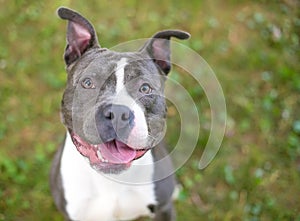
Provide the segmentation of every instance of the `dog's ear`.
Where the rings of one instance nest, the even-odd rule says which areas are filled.
[[[170,59],[170,39],[171,37],[175,37],[182,40],[190,38],[190,34],[186,32],[179,30],[165,30],[155,34],[140,50],[142,53],[146,53],[152,58],[154,63],[156,63],[161,70],[167,75],[169,72],[171,68]]]
[[[78,13],[72,10],[67,8],[62,7],[57,10],[58,16],[63,19],[68,20],[67,33],[67,45],[65,51],[64,58],[67,65],[69,65],[75,61],[81,56],[89,49],[93,47],[100,47],[96,35],[95,30],[90,22]]]

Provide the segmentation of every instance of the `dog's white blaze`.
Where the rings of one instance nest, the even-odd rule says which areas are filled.
[[[119,183],[106,177],[99,173],[97,173],[77,150],[73,143],[69,134],[67,135],[61,161],[61,172],[64,195],[66,202],[66,210],[72,220],[89,221],[127,220],[135,219],[140,216],[152,215],[147,207],[150,204],[156,204],[154,185],[153,183],[142,185],[134,185]],[[154,172],[154,167],[146,167],[146,171],[143,170],[137,173],[136,168],[131,167],[119,176],[127,177],[129,181],[131,176],[132,177],[142,176],[141,179],[147,181],[151,180]],[[134,164],[139,164],[143,165],[148,164],[153,164],[153,159],[151,154],[149,151],[141,158],[135,161]],[[118,175],[114,175],[114,179],[118,179]]]
[[[121,59],[118,63],[117,61],[116,73],[115,71],[117,81],[116,82],[116,94],[119,94],[124,88],[124,80],[125,72],[124,74],[125,70],[124,71],[125,66],[129,63],[127,63],[127,59],[125,58],[121,58]]]
[[[130,110],[132,110],[135,116],[134,121],[134,128],[133,128],[129,137],[127,141],[127,144],[132,147],[138,149],[147,147],[148,128],[145,115],[143,110],[140,106],[128,93],[124,84],[125,71],[124,69],[127,64],[128,64],[126,58],[122,58],[117,64],[116,70],[115,75],[116,73],[116,92],[115,97],[112,103],[115,104],[127,106]]]

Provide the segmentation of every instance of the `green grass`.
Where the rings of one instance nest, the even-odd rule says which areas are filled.
[[[205,1],[137,1],[133,0],[119,1],[16,1],[1,1],[0,16],[1,29],[0,40],[0,209],[0,220],[63,220],[54,205],[49,191],[48,178],[50,163],[57,146],[62,142],[64,130],[59,118],[60,102],[66,79],[62,55],[65,44],[65,22],[58,19],[55,12],[58,6],[63,5],[76,9],[89,18],[96,27],[100,42],[105,47],[110,47],[125,41],[149,37],[158,30],[170,28],[182,29],[191,33],[192,37],[186,44],[199,53],[214,70],[223,88],[228,110],[226,135],[219,153],[205,170],[198,170],[197,165],[208,136],[208,131],[203,129],[196,149],[192,157],[177,173],[183,188],[176,204],[179,221],[218,220],[272,221],[277,220],[300,220],[300,81],[299,44],[300,28],[299,5],[296,1],[223,1],[219,0]],[[174,74],[190,91],[199,108],[201,125],[209,124],[210,110],[205,95],[195,82]],[[178,138],[169,132],[167,139],[169,144],[174,144]],[[170,115],[169,124],[175,126],[178,119]]]

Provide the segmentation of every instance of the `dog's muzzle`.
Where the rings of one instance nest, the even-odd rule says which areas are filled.
[[[130,167],[131,163],[145,154],[149,148],[141,147],[142,148],[134,147],[130,147],[126,142],[134,125],[134,114],[128,107],[121,105],[108,105],[103,107],[99,107],[95,117],[99,138],[102,141],[97,144],[91,144],[77,134],[71,131],[71,138],[78,151],[84,156],[89,159],[91,166],[101,171],[105,172],[107,168],[121,167],[123,169]]]

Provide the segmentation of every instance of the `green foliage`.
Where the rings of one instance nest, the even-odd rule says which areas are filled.
[[[0,220],[62,220],[54,205],[49,191],[48,178],[50,164],[56,148],[63,140],[64,129],[60,122],[59,115],[60,101],[66,79],[62,55],[65,44],[65,22],[58,19],[55,13],[58,6],[63,5],[76,9],[89,17],[97,30],[101,44],[105,47],[111,47],[121,42],[150,36],[158,30],[170,28],[182,29],[192,33],[192,38],[184,43],[196,51],[210,64],[220,81],[226,98],[228,112],[226,137],[217,156],[205,170],[199,172],[197,165],[209,135],[210,115],[210,108],[204,92],[194,80],[187,78],[177,68],[170,76],[186,87],[196,102],[200,114],[201,130],[200,139],[192,157],[177,173],[182,188],[177,201],[178,220],[196,221],[201,220],[273,220],[300,220],[300,87],[299,40],[300,32],[299,3],[295,1],[188,1],[137,1],[133,0],[119,1],[50,1],[17,0],[19,1],[2,1],[0,11],[1,30],[0,41],[0,134]],[[169,129],[176,129],[180,123],[176,110],[171,108],[169,112]],[[167,142],[172,146],[178,141],[178,131],[168,132]]]

